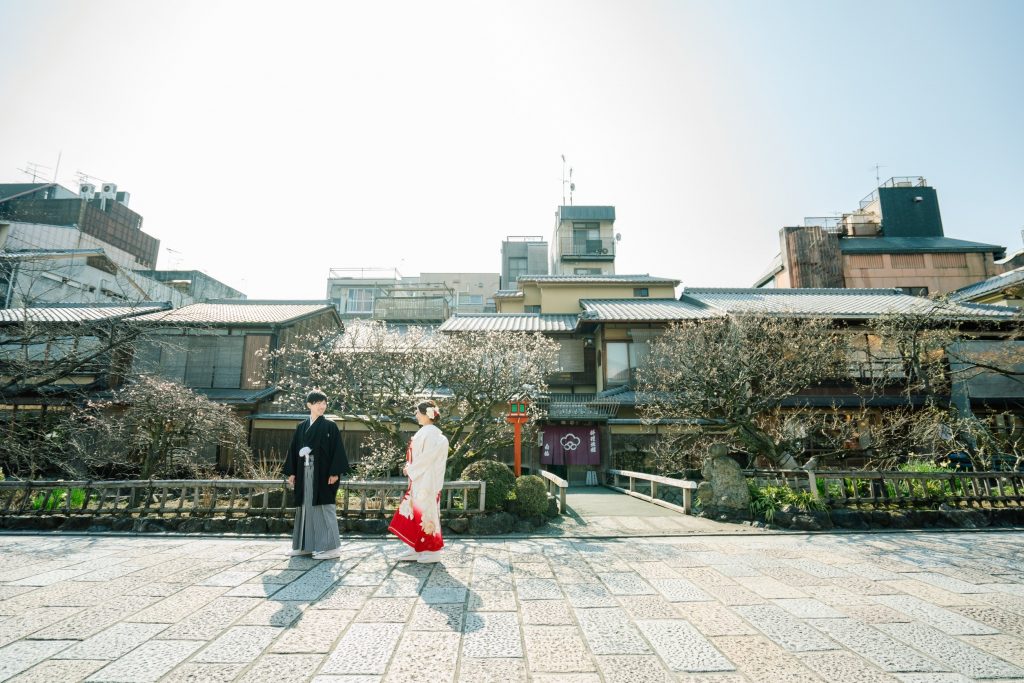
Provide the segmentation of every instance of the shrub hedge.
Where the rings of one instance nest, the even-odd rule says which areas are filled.
[[[487,459],[480,459],[467,466],[461,473],[460,480],[467,481],[486,481],[485,510],[500,510],[515,487],[516,480],[512,470],[506,465],[495,460]],[[471,508],[478,505],[477,492],[469,492],[469,504]]]

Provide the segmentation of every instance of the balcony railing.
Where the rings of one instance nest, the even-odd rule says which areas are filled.
[[[393,321],[431,321],[442,322],[450,316],[449,304],[444,299],[415,297],[403,297],[401,298],[379,298],[374,301],[373,318],[378,320]]]
[[[579,260],[612,260],[615,255],[615,239],[606,239],[585,240],[564,239],[560,241],[560,254],[563,259],[567,258]]]

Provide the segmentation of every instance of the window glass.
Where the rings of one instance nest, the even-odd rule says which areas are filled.
[[[510,257],[508,262],[509,276],[509,284],[514,283],[521,277],[527,274],[528,266],[528,257]]]
[[[373,307],[373,288],[349,288],[346,309],[348,313],[372,313]]]
[[[634,384],[636,380],[636,369],[642,364],[649,353],[650,349],[648,342],[608,342],[606,346],[606,356],[607,386],[611,387]]]
[[[627,384],[629,380],[629,352],[628,348],[629,344],[624,342],[610,342],[606,344],[606,368],[607,384],[609,387]]]

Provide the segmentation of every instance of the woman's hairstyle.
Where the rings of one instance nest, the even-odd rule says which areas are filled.
[[[439,420],[440,414],[437,405],[433,400],[427,400],[421,402],[416,405],[417,412],[426,415],[433,422]]]
[[[313,404],[321,402],[326,402],[327,398],[326,394],[319,390],[312,390],[307,394],[306,399],[306,404]]]

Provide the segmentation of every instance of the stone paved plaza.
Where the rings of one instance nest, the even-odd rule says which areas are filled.
[[[1024,532],[699,536],[669,538],[481,540],[451,542],[441,565],[396,564],[397,541],[347,540],[338,562],[285,557],[286,541],[208,538],[0,535],[0,681],[302,681],[364,683],[383,681],[553,681],[573,683],[596,681],[792,681],[945,683],[973,680],[1024,680]]]

